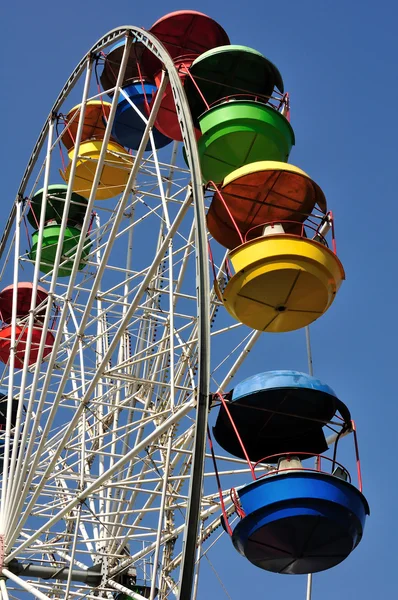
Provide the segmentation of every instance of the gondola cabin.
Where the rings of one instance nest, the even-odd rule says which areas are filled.
[[[159,19],[149,30],[165,47],[170,54],[184,86],[189,68],[192,63],[199,55],[208,50],[219,46],[229,44],[228,36],[222,27],[215,21],[206,15],[197,11],[188,10],[173,12]],[[161,133],[176,141],[182,141],[180,126],[175,107],[173,92],[169,83],[163,92],[161,104],[156,119],[156,126]],[[153,78],[158,88],[161,84],[162,68],[160,61],[148,50],[142,54],[142,61],[145,72]],[[151,108],[154,102],[153,98]]]
[[[231,98],[215,105],[201,115],[199,119],[199,125],[202,135],[198,141],[198,147],[203,177],[205,181],[219,183],[233,171],[250,163],[267,160],[272,161],[287,162],[291,149],[295,142],[294,132],[287,118],[280,112],[266,103],[252,99],[235,99]]]
[[[78,158],[72,185],[73,192],[89,198],[92,185],[94,181],[97,169],[97,164],[102,154],[105,129],[111,105],[102,101],[89,101],[86,106],[82,138],[78,150]],[[105,156],[95,197],[98,200],[104,200],[118,195],[124,191],[133,162],[132,157],[127,154],[126,150],[111,138],[105,150]],[[75,144],[79,114],[82,106],[77,104],[68,114],[66,118],[66,128],[63,137],[64,142],[68,149],[68,155],[70,162],[60,174],[65,181],[69,183],[72,161],[76,152]]]
[[[289,370],[279,370],[260,373],[250,377],[237,384],[232,392],[230,401],[225,404],[221,404],[213,432],[217,442],[228,453],[239,458],[244,458],[242,447],[236,435],[231,422],[236,424],[242,442],[251,461],[256,462],[267,456],[267,462],[278,462],[278,458],[271,458],[285,452],[294,451],[302,461],[309,454],[320,454],[326,451],[328,447],[323,428],[333,420],[337,413],[341,416],[346,428],[350,428],[351,420],[350,412],[332,389],[318,379],[301,372]]]
[[[43,237],[40,262],[40,271],[44,273],[48,273],[52,271],[54,267],[60,236],[60,231],[61,227],[58,225],[47,225],[43,230]],[[81,235],[81,231],[75,227],[66,227],[64,235],[61,260],[58,272],[58,277],[63,277],[70,276],[73,266],[74,259]],[[91,242],[88,236],[82,250],[80,261],[78,266],[78,270],[82,270],[86,265],[86,260],[91,250]],[[32,238],[32,248],[29,254],[30,260],[35,261],[37,254],[39,238],[39,231],[34,231]]]
[[[136,80],[120,92],[112,132],[113,137],[117,140],[120,145],[133,150],[138,150],[143,135],[150,110],[150,104],[157,90],[156,85],[144,81]],[[170,144],[172,140],[168,137],[164,135],[154,126],[152,130],[154,144],[158,150]],[[146,151],[151,151],[152,147],[151,141],[149,140],[146,147]]]
[[[256,330],[277,333],[291,331],[307,326],[321,316],[330,307],[345,276],[343,267],[335,252],[327,247],[323,238],[307,239],[304,226],[299,235],[285,233],[282,225],[272,223],[264,226],[263,236],[244,243],[230,252],[229,257],[234,273],[228,282],[221,295],[225,308],[238,321]]]
[[[233,530],[228,526],[234,546],[246,558],[255,565],[265,570],[282,574],[308,574],[332,568],[344,560],[360,542],[369,508],[361,489],[360,466],[358,473],[359,489],[352,484],[349,472],[336,459],[339,436],[355,431],[348,409],[329,386],[314,377],[295,371],[271,371],[252,376],[237,385],[230,395],[230,400],[223,400],[214,430],[216,439],[223,449],[234,456],[243,457],[250,461],[253,481],[231,493],[239,519]],[[337,431],[332,459],[321,455],[329,448],[323,429],[333,423]],[[258,465],[268,465],[267,474],[256,474]]]
[[[101,85],[105,92],[111,97],[114,93],[113,89],[116,85],[119,71],[125,47],[125,39],[123,39],[111,46],[105,57],[103,68],[100,78]],[[141,57],[145,47],[141,42],[133,41],[130,48],[125,71],[123,78],[121,87],[125,87],[131,85],[139,79],[148,80],[141,61]]]
[[[31,308],[33,284],[29,282],[19,282],[17,286],[16,303],[16,313],[15,317],[17,320],[22,319],[28,316]],[[12,311],[14,296],[14,285],[12,284],[3,289],[0,293],[0,317],[4,324],[11,324],[12,320]],[[43,287],[37,286],[35,301],[35,306],[34,319],[38,322],[43,320],[47,302],[48,293]]]
[[[8,390],[5,388],[0,388],[0,467],[2,468],[3,464],[3,460],[5,447],[5,441],[7,420],[8,402]],[[14,434],[13,430],[15,427],[17,418],[18,404],[19,403],[17,399],[13,399],[11,406],[11,417],[10,448],[10,452],[12,451],[14,438]]]
[[[150,598],[151,587],[149,586],[135,585],[135,584],[131,586],[132,591],[139,595],[141,597],[148,599]],[[115,600],[136,600],[136,596],[131,595],[131,596],[125,593],[121,592],[114,595]],[[156,588],[155,593],[156,598],[158,591]]]
[[[0,431],[4,432],[6,427],[8,406],[8,390],[5,388],[0,388]],[[17,417],[18,401],[15,399],[12,400],[11,415],[11,427],[15,427],[16,419]]]
[[[232,540],[237,550],[254,565],[265,570],[281,574],[309,574],[330,569],[345,560],[361,541],[369,506],[363,494],[352,484],[332,474],[311,470],[298,469],[291,472],[276,472],[241,488],[238,494],[244,516],[234,529]]]
[[[131,567],[127,572],[123,573],[120,579],[120,583],[134,593],[131,595],[123,592],[115,593],[114,596],[114,600],[133,600],[136,598],[135,593],[140,598],[151,598],[151,585],[145,585],[145,581],[142,583],[137,584],[137,572],[135,567]],[[154,597],[156,597],[158,593],[158,589],[156,586],[154,589]]]
[[[91,100],[86,103],[84,118],[84,123],[80,142],[84,142],[91,139],[102,140],[104,136],[107,121],[109,117],[111,106],[110,102],[105,102],[101,100]],[[82,106],[79,104],[71,109],[65,117],[65,129],[61,138],[63,143],[69,152],[75,146],[80,114]]]
[[[45,207],[45,223],[52,221],[59,224],[61,223],[65,207],[65,202],[68,186],[64,184],[53,184],[48,186],[46,206]],[[88,202],[86,198],[76,193],[72,193],[67,218],[67,222],[71,225],[82,225],[85,217]],[[43,189],[41,189],[33,195],[29,203],[29,210],[27,214],[27,218],[31,226],[35,229],[39,229],[41,214],[43,203]]]
[[[176,111],[173,91],[170,84],[167,84],[163,93],[161,102],[156,117],[156,127],[162,134],[175,141],[183,141],[183,137],[181,132],[179,119]],[[188,74],[189,67],[196,56],[196,54],[192,55],[185,55],[174,59],[174,64],[178,72],[182,84],[184,87]],[[155,74],[155,80],[157,87],[160,87],[162,79],[162,72]],[[154,104],[156,99],[156,93],[152,99],[149,109],[152,110]]]
[[[213,195],[207,215],[207,226],[210,233],[217,242],[229,249],[235,248],[244,242],[254,239],[263,234],[263,224],[268,222],[283,223],[284,231],[300,235],[301,225],[311,214],[315,207],[324,215],[327,211],[327,203],[321,188],[302,170],[288,163],[268,161],[262,161],[249,164],[234,171],[227,176]]]
[[[164,46],[173,60],[179,57],[190,55],[198,56],[210,49],[220,46],[229,44],[229,37],[223,28],[212,18],[200,12],[192,10],[181,10],[166,14],[153,24],[149,30]],[[154,78],[162,69],[161,63],[151,51],[145,50],[142,55],[142,62],[146,75]]]
[[[104,200],[115,197],[123,192],[126,186],[131,168],[133,164],[133,159],[121,145],[115,142],[110,141],[107,146],[105,153],[105,161],[102,168],[99,182],[95,196],[95,200]],[[72,185],[73,191],[86,197],[89,197],[96,173],[97,168],[97,164],[100,158],[103,145],[103,140],[91,139],[81,143],[78,150],[79,156],[77,162],[75,174]],[[65,170],[60,172],[61,175],[66,182],[69,182],[71,165],[76,149],[72,148],[68,153],[70,161]]]
[[[15,338],[15,367],[19,369],[23,367],[25,356],[27,352],[27,346],[28,330],[26,325],[16,325]],[[12,325],[8,325],[0,330],[0,360],[7,365],[10,359],[12,334]],[[43,337],[43,329],[39,325],[35,325],[32,330],[32,334],[30,350],[28,358],[28,366],[35,364],[38,359],[40,347]],[[54,342],[54,335],[50,332],[45,333],[42,360],[51,353]]]
[[[280,73],[276,66],[259,52],[251,48],[237,45],[225,45],[207,51],[195,59],[189,68],[189,75],[185,82],[185,89],[192,116],[196,125],[201,114],[209,108],[223,99],[253,97],[266,103],[273,99],[273,94],[277,93],[275,99],[277,103],[281,100],[284,89],[284,84]]]

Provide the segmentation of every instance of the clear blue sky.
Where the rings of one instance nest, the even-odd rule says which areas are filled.
[[[149,27],[157,18],[175,9],[190,8],[206,12],[221,23],[234,43],[254,47],[276,63],[291,94],[293,124],[297,141],[289,160],[309,173],[321,186],[336,217],[337,250],[348,276],[331,310],[312,327],[315,374],[329,384],[349,406],[358,425],[365,490],[371,509],[363,541],[350,558],[334,570],[314,576],[314,600],[396,598],[395,545],[398,534],[395,499],[398,494],[395,435],[398,413],[395,383],[397,376],[397,297],[396,196],[397,150],[396,100],[398,96],[396,27],[398,11],[393,0],[286,0],[282,2],[205,0],[188,3],[160,2],[70,0],[66,3],[21,0],[2,7],[1,97],[0,104],[2,118],[0,155],[2,175],[1,230],[12,203],[33,144],[59,90],[80,58],[98,38],[114,27],[127,24]],[[251,596],[274,600],[305,599],[305,578],[270,575],[246,563],[226,540],[210,555],[233,600]],[[262,352],[250,356],[244,375],[275,368],[306,369],[304,333],[266,336]],[[213,573],[204,560],[199,600],[227,598]]]

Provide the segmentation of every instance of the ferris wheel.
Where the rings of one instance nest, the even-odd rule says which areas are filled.
[[[289,117],[289,98],[277,67],[255,49],[230,44],[226,31],[211,18],[195,11],[179,11],[163,17],[148,30],[128,26],[110,32],[96,43],[75,68],[52,108],[29,161],[0,244],[2,259],[0,301],[0,361],[4,364],[0,384],[0,457],[2,464],[0,511],[0,590],[2,598],[96,598],[135,599],[196,598],[200,561],[205,547],[228,535],[241,555],[262,569],[282,573],[311,573],[333,567],[347,557],[361,539],[368,507],[360,485],[354,486],[347,469],[336,460],[339,439],[352,433],[359,468],[358,443],[349,410],[330,388],[312,375],[288,371],[261,373],[241,382],[238,371],[263,332],[276,333],[307,327],[330,307],[345,274],[336,253],[332,215],[320,186],[301,169],[286,162],[295,140]],[[332,459],[322,456],[334,444]]]

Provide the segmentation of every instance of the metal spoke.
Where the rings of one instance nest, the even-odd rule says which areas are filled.
[[[210,390],[225,391],[260,336],[232,320],[222,309],[215,290],[211,289],[204,198],[194,128],[179,76],[169,55],[155,38],[140,28],[126,27],[109,32],[76,67],[49,114],[27,166],[0,245],[2,284],[14,286],[10,358],[0,373],[0,385],[8,391],[6,430],[0,432],[4,445],[0,508],[0,533],[5,546],[3,576],[0,580],[1,597],[6,600],[18,589],[28,596],[44,599],[114,598],[118,592],[142,600],[132,583],[134,578],[148,588],[145,597],[188,599],[200,586],[198,563],[206,553],[206,542],[219,536],[221,510],[214,469],[206,445]],[[46,206],[54,200],[50,188],[63,166],[59,151],[62,140],[56,120],[70,110],[72,88],[82,104],[75,115],[76,147],[82,144],[88,102],[104,100],[92,77],[100,52],[116,41],[126,39],[110,107],[99,155],[86,158],[92,178],[86,197],[87,208],[76,247],[64,253],[63,246],[73,205],[74,182],[83,151],[76,151],[71,159],[63,212],[59,216],[60,235],[52,263],[44,273]],[[139,40],[162,62],[162,82],[149,114],[143,118],[143,128],[138,150],[108,153],[120,94],[125,95],[122,84],[131,44]],[[157,149],[153,130],[164,89],[171,85],[179,118],[188,167],[182,162],[180,145],[176,142],[164,149]],[[118,156],[127,179],[122,192],[107,201],[98,200],[104,169]],[[26,250],[31,241],[24,223],[30,211],[30,198],[44,187],[35,261]],[[241,481],[250,474],[246,462],[218,452],[219,476],[227,482],[232,475]],[[33,283],[29,314],[17,320],[17,286],[24,280]],[[42,330],[35,363],[30,360],[36,326]],[[24,355],[20,361],[17,322],[27,335]],[[49,298],[40,305],[35,293],[44,286]],[[223,491],[227,513],[232,515],[235,506]],[[52,340],[51,352],[47,352],[47,334]],[[224,277],[223,267],[218,269],[217,279]]]

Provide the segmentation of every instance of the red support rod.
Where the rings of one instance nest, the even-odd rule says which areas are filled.
[[[183,73],[189,76],[195,87],[197,91],[205,105],[207,110],[209,110],[210,107],[200,89],[194,78],[188,68],[186,71],[180,71]]]
[[[247,453],[246,449],[240,436],[237,428],[231,415],[224,398],[221,393],[217,392],[216,396],[217,395],[220,399],[227,414],[232,426],[239,443],[241,447],[251,472],[253,480],[255,481],[256,477],[253,466]]]
[[[31,211],[35,222],[37,227],[38,230],[39,228],[39,222],[37,218],[34,210],[33,209],[30,199],[29,198],[28,205]]]
[[[222,195],[217,186],[213,181],[209,181],[208,184],[213,186],[217,195],[221,201],[229,216],[239,236],[241,243],[242,245],[245,241],[239,229],[237,224],[232,215]]]
[[[225,526],[229,535],[232,536],[232,530],[228,521],[228,516],[226,512],[225,506],[220,479],[214,452],[213,445],[210,433],[209,427],[207,427],[207,430],[209,446],[212,457],[218,489],[219,496],[222,512],[224,518]]]

